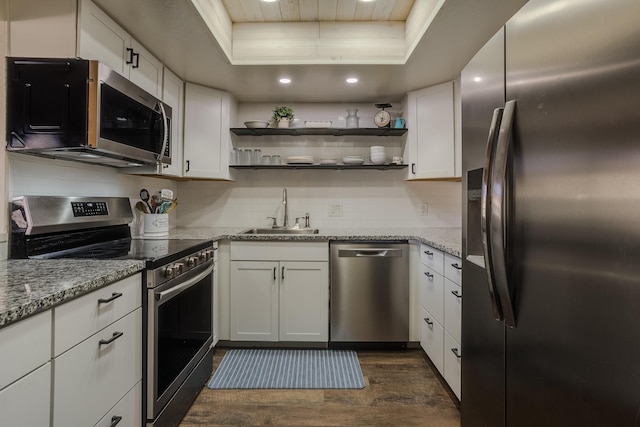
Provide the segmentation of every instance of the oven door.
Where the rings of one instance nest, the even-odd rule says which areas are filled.
[[[211,260],[156,288],[148,289],[147,300],[147,419],[154,419],[180,387],[212,345],[212,317],[213,261]]]

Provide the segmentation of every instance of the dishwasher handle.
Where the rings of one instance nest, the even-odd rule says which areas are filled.
[[[388,248],[373,248],[369,249],[340,249],[338,252],[338,256],[342,258],[359,257],[401,257],[403,252],[402,249]]]

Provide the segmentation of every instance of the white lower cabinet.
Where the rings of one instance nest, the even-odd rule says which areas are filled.
[[[437,369],[458,398],[460,398],[460,363],[462,355],[461,345],[461,319],[462,297],[460,259],[423,244],[421,248],[421,274],[419,280],[419,304],[417,310],[420,314],[421,346]]]
[[[50,421],[50,407],[51,397],[50,393],[51,373],[51,362],[47,363],[19,380],[0,391],[0,425],[6,426],[21,427],[48,426]]]
[[[442,373],[444,378],[449,385],[456,396],[460,399],[461,381],[461,352],[460,345],[448,332],[444,332],[444,364]]]
[[[327,243],[275,242],[231,242],[230,281],[230,340],[235,341],[291,341],[324,342],[328,341],[328,303],[329,293],[328,248]]]
[[[122,418],[117,425],[136,426],[142,422],[141,393],[130,395],[142,378],[142,341],[141,274],[136,274],[54,308],[53,313],[54,324],[53,343],[54,352],[53,367],[53,403],[52,414],[53,426],[93,426],[109,415]]]
[[[93,335],[68,351],[57,357],[54,364],[54,393],[53,426],[93,425],[105,415],[131,388],[142,377],[142,354],[141,341],[142,325],[141,308],[138,309]]]
[[[142,384],[140,380],[94,427],[110,427],[114,426],[131,427],[135,427],[140,426],[141,420],[140,420],[142,408]]]
[[[443,328],[437,320],[427,311],[423,308],[421,308],[422,323],[421,324],[421,346],[427,354],[436,368],[442,373],[444,365],[443,356]]]
[[[48,426],[50,418],[51,385],[51,340],[52,314],[50,310],[5,327],[0,330],[0,426]]]

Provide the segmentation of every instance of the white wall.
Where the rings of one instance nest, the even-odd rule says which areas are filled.
[[[244,226],[269,226],[268,216],[276,216],[280,225],[283,217],[282,190],[286,187],[288,192],[289,216],[293,220],[309,211],[312,227],[461,227],[461,184],[457,182],[403,182],[406,170],[385,171],[347,170],[243,170],[236,173],[236,182],[218,182],[192,181],[179,183],[179,205],[177,211],[179,225],[187,227]],[[342,203],[342,217],[329,217],[329,204]],[[427,215],[420,215],[420,205],[427,202]]]
[[[129,197],[134,205],[139,198],[139,192],[141,188],[146,188],[150,192],[158,191],[162,188],[173,189],[177,196],[177,185],[174,181],[158,178],[120,174],[115,168],[51,159],[46,159],[28,155],[15,153],[8,153],[8,169],[7,173],[9,189],[8,200],[14,197],[22,195],[77,196],[106,196]],[[137,215],[132,225],[132,233],[137,234],[141,233],[140,224],[140,219]],[[175,215],[170,215],[170,226],[174,228],[177,224]]]

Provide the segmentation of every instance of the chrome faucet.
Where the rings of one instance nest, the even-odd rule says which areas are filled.
[[[283,190],[283,199],[282,203],[284,206],[284,212],[283,227],[287,228],[288,226],[288,211],[287,194],[287,190],[285,187]]]

